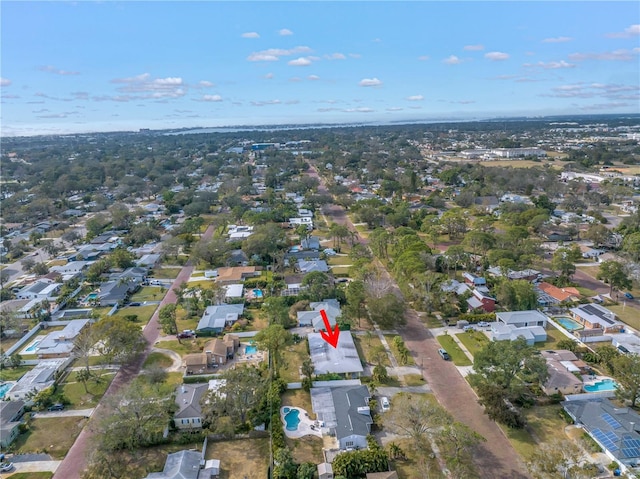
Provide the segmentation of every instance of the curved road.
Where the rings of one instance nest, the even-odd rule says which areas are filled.
[[[153,348],[159,336],[160,327],[159,322],[159,311],[164,305],[177,303],[177,298],[173,288],[178,286],[183,282],[187,282],[194,268],[188,261],[173,282],[151,318],[143,330],[143,336],[147,342],[147,346],[143,353],[133,362],[121,368],[105,393],[104,397],[115,395],[122,388],[126,386],[140,373],[143,363]],[[91,421],[81,432],[75,442],[54,474],[54,479],[79,479],[83,471],[88,467],[88,454],[92,446],[91,441],[93,434]],[[93,416],[99,418],[105,407],[101,402],[95,409]],[[212,237],[214,230],[213,226],[209,226],[201,239],[208,239]]]
[[[407,324],[398,330],[406,345],[412,353],[417,364],[422,364],[424,377],[439,403],[448,410],[456,420],[465,424],[484,437],[487,441],[476,448],[473,458],[475,465],[482,476],[494,479],[528,479],[522,460],[497,424],[486,415],[473,390],[451,362],[441,360],[437,352],[440,346],[436,339],[420,320],[417,312],[410,308],[406,314]],[[337,223],[346,226],[353,231],[357,231],[341,206],[333,204],[323,207],[323,213]],[[319,192],[328,194],[322,179],[314,168],[306,172],[320,181]],[[395,288],[397,294],[401,294],[394,280],[382,266],[384,271]],[[358,235],[360,243],[367,244],[366,240]]]

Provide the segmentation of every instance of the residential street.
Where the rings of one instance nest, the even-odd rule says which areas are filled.
[[[187,282],[194,268],[189,261],[181,270],[151,318],[143,330],[143,334],[147,342],[147,348],[134,363],[122,367],[105,393],[104,398],[114,395],[122,388],[127,386],[139,373],[146,358],[153,348],[159,336],[160,326],[158,321],[159,311],[165,304],[176,304],[177,298],[173,288],[177,287],[183,282]],[[54,474],[54,479],[75,479],[81,477],[81,472],[87,468],[87,454],[90,450],[90,442],[93,435],[91,420],[80,434],[62,462]],[[210,225],[201,238],[208,239],[212,237],[215,228]],[[104,407],[101,402],[95,409],[94,416],[99,417]]]
[[[410,308],[406,314],[407,325],[398,329],[406,345],[412,353],[416,364],[423,364],[423,374],[429,387],[441,405],[451,413],[455,419],[467,425],[483,436],[487,441],[478,447],[473,459],[479,471],[484,471],[489,477],[497,479],[519,479],[528,477],[518,454],[497,424],[486,415],[473,390],[459,372],[452,362],[442,360],[437,353],[439,344],[420,320],[417,312]],[[343,209],[336,204],[323,207],[323,213],[330,221],[347,226],[351,231],[357,231]],[[322,181],[317,172],[309,169],[308,173]],[[322,183],[318,190],[322,194],[329,194]],[[395,282],[387,272],[389,279],[395,287],[398,295],[399,290]],[[358,235],[360,243],[366,244],[366,240]]]

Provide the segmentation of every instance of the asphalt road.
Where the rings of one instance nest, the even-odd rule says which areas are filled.
[[[143,330],[143,335],[148,344],[145,351],[133,362],[121,368],[105,393],[101,402],[96,408],[92,417],[100,418],[102,414],[108,412],[103,404],[105,398],[117,394],[122,388],[127,386],[140,372],[144,362],[158,340],[160,328],[158,319],[160,310],[164,305],[177,303],[177,298],[173,288],[177,287],[183,282],[187,282],[193,271],[194,267],[188,262],[181,270],[151,318]],[[82,431],[54,474],[54,479],[80,479],[82,472],[88,467],[88,454],[95,445],[91,443],[95,432],[92,429],[93,418]],[[201,238],[208,239],[213,235],[214,228],[210,225]]]
[[[423,366],[423,375],[428,385],[440,404],[448,410],[456,420],[465,424],[484,437],[487,440],[476,448],[473,458],[475,464],[482,477],[490,477],[494,479],[524,479],[528,477],[519,455],[496,423],[487,417],[473,390],[451,362],[442,360],[437,353],[440,345],[428,329],[424,326],[415,310],[409,309],[406,314],[407,324],[398,330],[417,363]],[[351,231],[357,231],[344,210],[340,206],[332,204],[323,207],[323,214],[336,223],[347,226]],[[394,287],[396,294],[402,295],[392,277],[383,269]],[[308,170],[309,175],[321,180],[316,170]],[[366,245],[366,240],[358,235],[359,242]],[[319,192],[324,193],[327,189],[321,184]]]

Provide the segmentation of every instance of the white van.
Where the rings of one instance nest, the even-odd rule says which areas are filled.
[[[381,405],[382,411],[388,411],[390,408],[390,403],[388,398],[386,397],[382,397],[381,400]]]

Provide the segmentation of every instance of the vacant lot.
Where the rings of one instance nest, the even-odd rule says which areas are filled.
[[[401,364],[400,355],[398,349],[393,341],[394,335],[385,335],[386,340],[398,364]],[[411,366],[415,365],[415,361],[412,355],[410,353],[407,357],[407,366]]]
[[[155,286],[145,286],[131,297],[131,302],[156,301],[160,301],[164,295],[167,291],[166,289]]]
[[[486,346],[490,341],[488,337],[482,332],[478,331],[470,331],[467,332],[456,334],[457,337],[464,346],[468,349],[471,354],[475,356],[475,354]]]
[[[175,279],[178,275],[182,267],[178,266],[176,267],[158,267],[154,268],[150,276],[157,279]]]
[[[285,382],[297,382],[301,381],[300,372],[300,368],[304,359],[309,358],[309,354],[307,351],[307,345],[306,340],[295,345],[289,346],[284,352],[278,366],[279,371],[282,378]]]
[[[69,400],[71,409],[85,409],[95,407],[103,396],[106,390],[115,376],[115,373],[108,373],[99,375],[99,384],[92,379],[86,383],[86,392],[84,385],[80,382],[67,379],[59,388],[64,396]],[[100,374],[100,371],[93,372]]]
[[[567,438],[564,432],[564,428],[568,425],[560,415],[561,405],[549,405],[545,406],[535,406],[531,408],[522,410],[528,423],[527,429],[511,429],[504,426],[500,426],[503,430],[516,450],[526,461],[536,449],[538,445],[536,439],[543,443],[547,443],[551,442],[555,439],[562,439]]]
[[[50,454],[54,460],[59,460],[63,459],[87,421],[86,419],[78,417],[36,418],[31,420],[28,432],[20,434],[14,443],[13,447],[16,453],[27,453],[44,452]]]
[[[268,475],[269,455],[269,438],[254,438],[252,439],[242,439],[229,441],[209,442],[206,453],[206,459],[220,459],[221,463],[221,470],[220,479],[231,479],[235,478],[250,479],[264,479]]]
[[[154,367],[166,368],[172,365],[173,363],[172,359],[166,355],[162,353],[158,352],[151,352],[148,356],[143,365],[143,368],[148,369]]]
[[[377,364],[376,359],[382,359],[382,365],[386,367],[391,366],[388,356],[378,336],[374,334],[369,335],[353,335],[355,345],[361,358],[363,358],[368,364]],[[376,358],[374,352],[380,351],[379,358]]]
[[[116,317],[123,318],[127,316],[133,315],[137,316],[136,322],[143,324],[146,324],[150,319],[157,308],[157,305],[144,305],[146,306],[130,307],[124,307],[119,309],[112,317]]]
[[[323,442],[322,438],[315,436],[307,436],[297,439],[293,439],[287,438],[286,441],[287,445],[292,452],[294,460],[298,463],[310,462],[316,464],[324,462],[323,454],[322,452]]]
[[[287,390],[282,396],[282,406],[287,406],[298,407],[306,410],[310,418],[316,419],[315,415],[312,411],[312,406],[311,402],[310,393],[305,391],[302,389],[297,389],[293,390]]]

